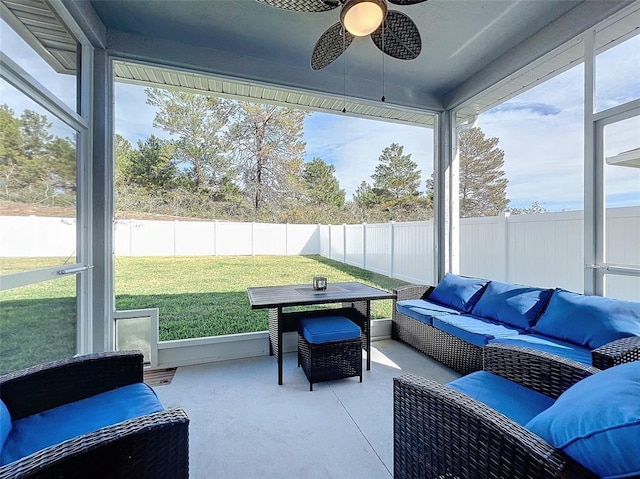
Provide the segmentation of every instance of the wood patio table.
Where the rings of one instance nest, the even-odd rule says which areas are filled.
[[[251,309],[269,309],[269,349],[270,355],[276,355],[278,366],[278,384],[282,385],[283,381],[282,364],[282,341],[283,333],[297,330],[296,322],[297,318],[308,316],[339,315],[348,317],[361,327],[365,341],[365,349],[367,353],[367,370],[370,370],[370,301],[381,299],[395,299],[395,294],[357,282],[329,283],[326,290],[314,290],[311,285],[292,285],[247,288]],[[321,309],[312,309],[308,311],[284,311],[284,308],[295,306],[311,306],[331,303],[341,303],[341,308]]]

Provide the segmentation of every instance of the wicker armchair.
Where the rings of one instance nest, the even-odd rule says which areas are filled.
[[[483,404],[446,386],[412,375],[404,375],[394,379],[394,475],[395,479],[412,478],[437,478],[444,477],[467,478],[489,477],[496,478],[586,478],[595,477],[591,472],[523,427]],[[499,375],[554,398],[572,385],[600,370],[544,353],[513,346],[491,345],[484,348],[485,370]]]
[[[140,478],[144,477],[163,478],[188,478],[188,417],[182,409],[172,409],[132,419],[62,442],[0,467],[0,478],[94,478]],[[49,363],[10,373],[0,377],[0,397],[9,410],[13,421],[59,406],[124,386],[143,381],[143,355],[138,352],[117,352],[88,355]]]

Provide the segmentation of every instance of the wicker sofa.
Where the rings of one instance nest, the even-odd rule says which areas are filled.
[[[143,383],[143,355],[139,352],[119,352],[87,355],[49,363],[0,376],[0,451],[1,455],[0,478],[143,478],[187,478],[189,474],[188,449],[188,417],[182,409],[165,410],[155,396],[154,392]],[[23,451],[33,451],[21,457]]]
[[[394,475],[395,479],[452,477],[463,478],[489,477],[509,479],[535,478],[640,477],[640,457],[637,453],[637,439],[640,432],[640,362],[635,362],[616,366],[603,371],[546,353],[516,346],[491,344],[484,348],[484,370],[465,376],[446,385],[406,374],[394,379]]]
[[[552,290],[459,276],[449,272],[437,286],[411,285],[395,289],[392,337],[407,343],[464,375],[482,369],[483,362],[482,351],[487,344],[508,344],[540,350],[602,369],[626,362],[640,359],[640,303],[593,296],[587,296],[559,289]]]

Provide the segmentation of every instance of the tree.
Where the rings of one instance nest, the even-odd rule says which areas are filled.
[[[548,211],[544,206],[537,201],[534,201],[527,207],[520,208],[516,207],[509,208],[509,212],[513,215],[518,215],[535,214],[544,213]]]
[[[308,113],[303,111],[271,105],[241,102],[234,123],[229,127],[228,140],[234,146],[233,154],[242,179],[243,191],[252,204],[255,212],[267,204],[275,207],[299,195],[301,168],[306,144],[302,141],[304,120]]]
[[[345,191],[340,188],[339,182],[335,176],[335,165],[329,165],[320,158],[315,158],[310,162],[303,164],[302,179],[305,186],[307,198],[310,203],[316,205],[331,205],[341,207],[345,204]]]
[[[224,141],[224,131],[231,116],[237,107],[235,101],[177,91],[154,89],[145,89],[148,104],[155,106],[157,110],[153,125],[162,128],[178,138],[175,142],[175,158],[178,163],[184,163],[189,166],[188,173],[194,190],[216,190],[224,177],[232,174],[230,163],[226,155],[227,147]]]
[[[22,139],[22,151],[29,159],[33,159],[37,158],[41,159],[46,156],[47,149],[53,137],[47,131],[52,125],[45,115],[41,115],[31,110],[24,110],[20,118],[20,127]]]
[[[53,187],[53,195],[57,196],[71,193],[72,197],[67,199],[75,205],[76,177],[76,171],[77,165],[75,144],[68,138],[55,137],[50,143],[48,149],[48,154],[50,158],[47,174],[50,185]]]
[[[356,189],[353,198],[354,203],[361,208],[371,208],[378,204],[379,200],[376,194],[375,194],[371,185],[365,181],[362,181],[360,185]]]
[[[396,143],[392,143],[390,146],[385,148],[379,158],[379,163],[376,167],[372,179],[374,180],[373,187],[374,192],[384,202],[398,200],[408,197],[417,197],[419,193],[420,178],[421,172],[417,169],[418,165],[411,159],[411,154],[403,155],[403,147]]]
[[[115,185],[117,193],[121,193],[122,188],[126,185],[127,181],[126,173],[130,162],[130,156],[132,152],[132,145],[128,140],[119,134],[116,134],[114,141],[114,159],[115,181]]]
[[[509,203],[505,193],[508,182],[502,169],[504,162],[504,151],[497,147],[499,138],[486,138],[480,127],[474,127],[461,133],[459,140],[460,178],[460,213],[461,217],[495,216],[504,211]]]
[[[19,186],[16,184],[19,166],[23,163],[25,159],[22,149],[22,140],[20,128],[20,121],[15,116],[13,110],[9,108],[5,103],[0,106],[0,176],[3,187],[3,196],[8,199],[14,189]]]
[[[172,156],[173,149],[170,143],[162,140],[152,134],[144,142],[138,140],[137,149],[132,151],[129,156],[129,160],[124,170],[128,183],[133,183],[142,187],[151,192],[160,192],[169,190],[173,185],[176,178],[177,169],[173,161]]]

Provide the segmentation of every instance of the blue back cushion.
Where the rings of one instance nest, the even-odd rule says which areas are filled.
[[[533,330],[539,333],[594,349],[617,339],[632,336],[640,336],[640,302],[625,301],[597,296],[588,296],[559,289],[556,289],[552,295],[547,308],[533,328]]]
[[[599,476],[609,478],[635,477],[640,474],[640,362],[635,361],[610,368],[587,378],[574,385],[562,394],[551,407],[531,420],[525,427],[556,448],[560,449]]]
[[[453,381],[447,385],[459,391],[496,410],[522,426],[541,412],[550,407],[554,403],[553,399],[536,391],[527,388],[497,375],[484,371],[477,371]]]
[[[4,402],[0,400],[0,451],[2,451],[3,447],[12,428],[12,424],[10,414]]]
[[[300,333],[310,344],[322,344],[328,342],[332,342],[353,339],[355,339],[361,336],[361,331],[360,327],[346,317],[338,316],[324,316],[318,317],[304,318],[300,320],[298,325]]]
[[[133,418],[165,410],[153,391],[143,382],[123,387],[26,417],[15,422],[0,456],[0,465],[10,463],[37,451],[75,437]]]
[[[486,280],[459,276],[452,273],[447,273],[440,282],[429,295],[428,299],[442,305],[451,307],[462,312],[470,312],[482,293],[482,289],[487,282]]]
[[[524,329],[529,329],[538,318],[541,311],[546,304],[553,291],[549,289],[536,288],[495,281],[491,281],[472,310],[472,314]]]

